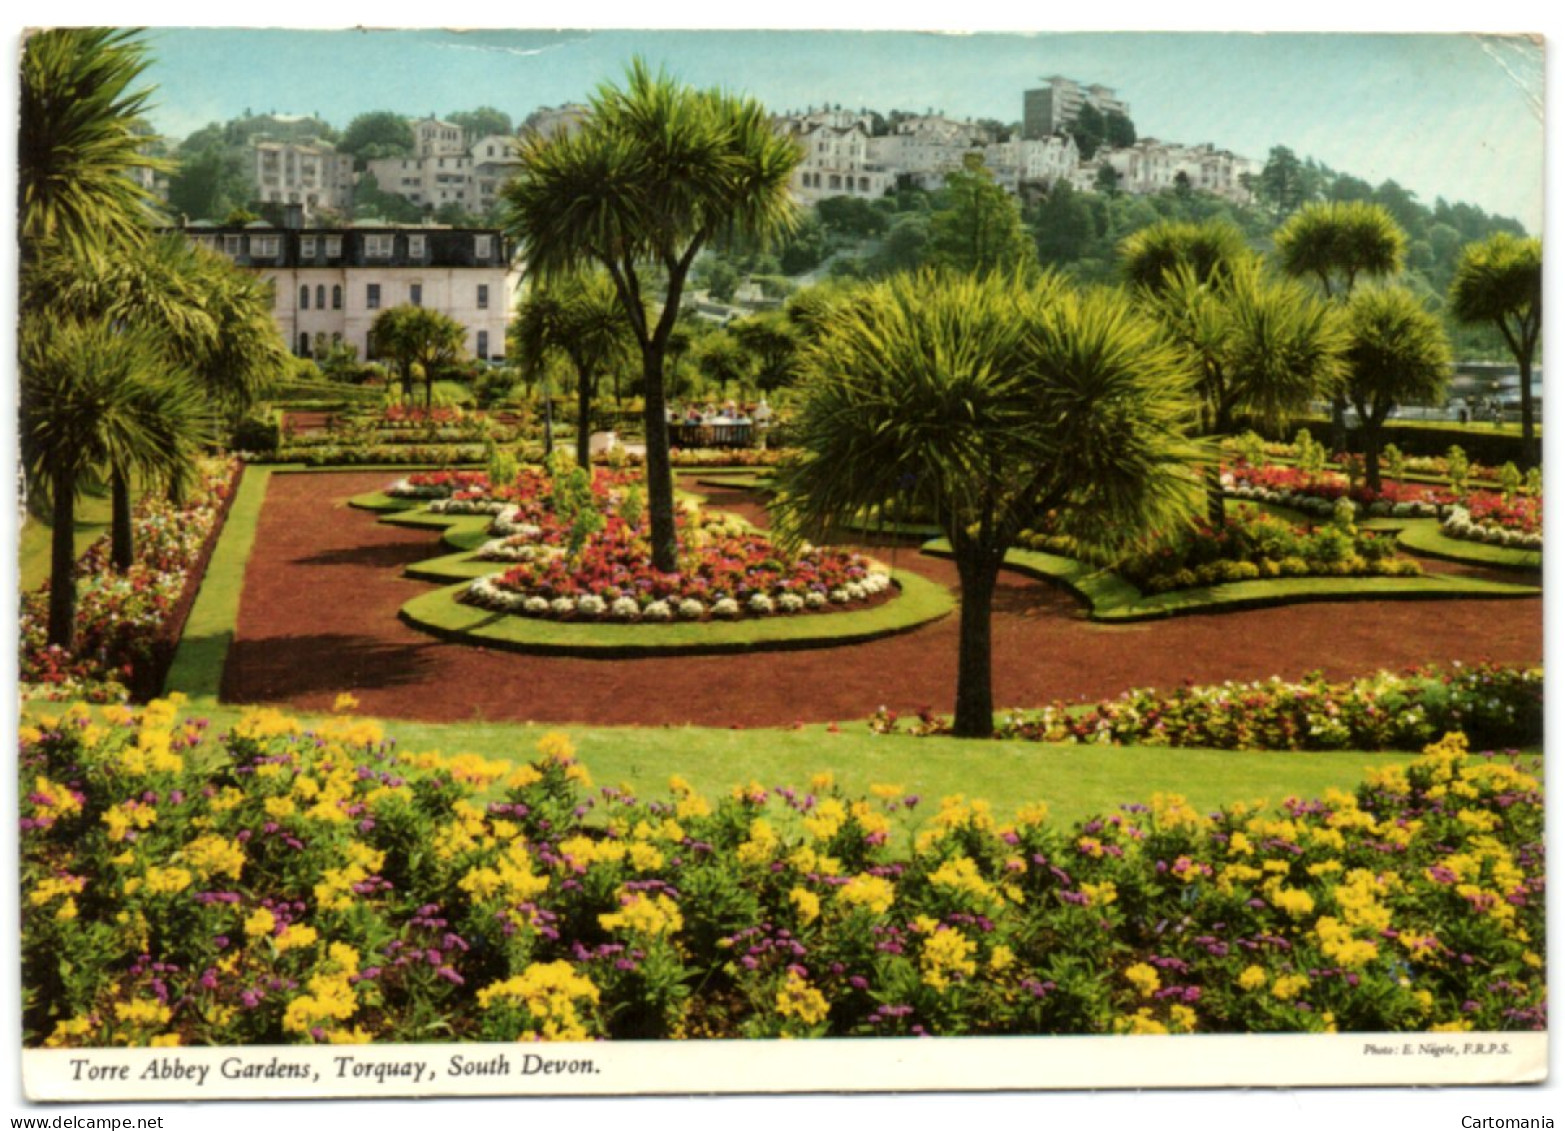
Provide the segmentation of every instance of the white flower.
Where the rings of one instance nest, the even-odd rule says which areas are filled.
[[[733,619],[740,616],[740,608],[736,600],[728,597],[724,597],[715,602],[712,607],[712,613],[714,617]]]
[[[848,600],[863,600],[866,595],[866,591],[862,583],[858,582],[849,582],[843,588],[843,592],[845,593]]]
[[[828,593],[827,597],[830,602],[839,604],[846,603],[849,599],[848,592],[843,588],[832,588]]]
[[[557,616],[566,616],[576,611],[576,603],[572,598],[562,596],[554,599],[550,604],[550,611]]]
[[[606,602],[600,597],[589,594],[579,598],[576,603],[576,610],[584,616],[595,617],[601,616],[607,608]]]
[[[807,608],[814,609],[819,609],[823,607],[828,603],[826,595],[816,590],[811,590],[804,596],[804,602]]]
[[[640,611],[635,600],[629,597],[620,597],[614,601],[610,607],[610,615],[616,619],[623,620],[634,620]]]
[[[750,597],[747,603],[748,610],[752,613],[760,615],[771,614],[774,610],[774,604],[771,598],[763,593],[757,592]]]
[[[705,613],[705,608],[700,600],[693,598],[686,598],[679,603],[678,612],[680,617],[689,620],[699,619]]]
[[[527,597],[523,603],[523,610],[531,615],[538,616],[546,614],[550,609],[550,602],[546,598],[535,595]]]
[[[673,610],[666,600],[654,600],[642,612],[643,619],[648,621],[667,622],[673,618]]]
[[[776,603],[778,608],[785,613],[797,613],[805,607],[805,599],[797,594],[789,592],[779,596]]]

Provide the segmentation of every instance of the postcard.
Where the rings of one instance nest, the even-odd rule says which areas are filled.
[[[1543,781],[1544,43],[1538,34],[156,27],[36,29],[19,44],[19,858],[21,1083],[29,1105],[301,1100],[1022,1093],[1536,1085],[1548,1078]],[[1487,1093],[1470,1118],[1536,1115],[1537,1087]]]

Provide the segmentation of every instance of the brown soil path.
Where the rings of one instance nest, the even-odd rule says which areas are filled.
[[[436,721],[486,720],[659,725],[772,726],[867,717],[877,708],[950,710],[955,686],[957,623],[955,615],[902,636],[850,647],[736,656],[602,660],[532,657],[439,642],[400,623],[396,610],[429,585],[400,576],[401,568],[439,552],[429,533],[379,524],[373,515],[347,507],[347,498],[383,487],[391,476],[378,473],[274,474],[247,570],[237,632],[222,682],[225,702],[284,702],[309,711],[328,709],[338,692],[352,691],[366,714]],[[1089,623],[1068,592],[1007,572],[996,595],[993,634],[996,702],[1004,706],[1111,697],[1133,687],[1299,675],[1318,669],[1335,678],[1435,661],[1541,662],[1542,606],[1539,600],[1471,600],[1314,604],[1114,626]],[[956,587],[954,567],[905,547],[871,551],[889,563]],[[756,519],[764,516],[746,493],[701,488],[713,501]]]

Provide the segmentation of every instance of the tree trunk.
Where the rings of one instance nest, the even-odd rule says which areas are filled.
[[[1330,448],[1327,454],[1328,460],[1334,458],[1339,453],[1347,450],[1347,437],[1346,414],[1347,403],[1345,395],[1339,394],[1333,397],[1331,413]]]
[[[1207,489],[1207,519],[1213,529],[1219,531],[1224,528],[1226,521],[1224,490],[1221,479],[1221,466],[1217,462],[1207,466],[1205,473]]]
[[[580,467],[590,469],[590,440],[592,385],[586,372],[579,371],[577,385],[578,400],[577,407],[577,437],[576,444],[577,462]]]
[[[956,558],[961,584],[958,673],[953,734],[958,737],[992,737],[994,712],[992,683],[991,610],[1000,557],[982,550],[972,550]]]
[[[1375,419],[1365,419],[1361,434],[1363,443],[1365,464],[1365,484],[1369,491],[1378,495],[1382,488],[1380,469],[1380,452],[1381,446],[1380,421]]]
[[[75,486],[74,477],[56,477],[53,486],[50,589],[49,597],[47,642],[69,651],[74,647],[75,613],[76,598],[74,575],[74,502]]]
[[[132,527],[132,507],[128,477],[122,469],[116,467],[111,474],[111,569],[123,574],[130,569],[134,561],[134,541]]]
[[[663,348],[655,342],[643,346],[643,364],[644,426],[646,450],[646,477],[653,566],[662,572],[675,572],[678,565],[674,499],[665,393],[663,382]]]
[[[1528,459],[1535,461],[1541,466],[1534,440],[1535,423],[1531,381],[1531,356],[1518,356],[1520,381],[1523,449]]]

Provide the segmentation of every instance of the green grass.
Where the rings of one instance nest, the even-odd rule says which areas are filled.
[[[1437,558],[1491,567],[1531,571],[1542,570],[1542,552],[1452,538],[1444,534],[1437,520],[1425,518],[1408,522],[1398,535],[1398,544],[1405,549]]]
[[[536,742],[546,733],[568,733],[598,786],[627,786],[639,796],[663,797],[670,776],[677,773],[710,797],[751,782],[808,790],[812,776],[829,771],[850,795],[863,795],[874,784],[893,784],[925,800],[913,813],[928,818],[943,797],[957,794],[989,801],[1001,820],[1029,801],[1047,801],[1052,820],[1063,824],[1114,811],[1122,804],[1147,802],[1155,792],[1181,793],[1203,811],[1237,801],[1319,797],[1328,786],[1352,790],[1369,769],[1410,762],[1411,752],[1263,752],[1041,744],[1017,740],[976,740],[872,734],[863,720],[843,724],[836,734],[818,724],[795,730],[736,730],[690,727],[649,728],[487,723],[434,723],[382,719],[383,729],[402,751],[476,754],[524,763],[536,757]],[[219,733],[238,718],[243,708],[194,701],[186,713],[207,717]],[[295,713],[305,725],[323,716]]]
[[[165,683],[168,689],[182,691],[194,699],[217,697],[227,653],[235,634],[246,565],[255,542],[258,519],[274,468],[250,465],[246,469],[208,566]]]
[[[52,528],[47,519],[28,513],[24,517],[19,533],[18,559],[19,565],[19,584],[23,592],[30,592],[42,586],[49,580],[51,569]],[[75,509],[74,555],[77,559],[100,537],[108,533],[110,523],[111,501],[107,491],[101,495],[85,494],[78,498]]]

